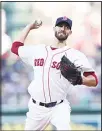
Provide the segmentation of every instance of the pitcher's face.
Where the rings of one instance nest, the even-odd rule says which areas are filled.
[[[62,23],[58,24],[55,28],[55,36],[59,41],[63,41],[67,39],[68,37],[72,32],[70,29],[70,28],[67,23]]]

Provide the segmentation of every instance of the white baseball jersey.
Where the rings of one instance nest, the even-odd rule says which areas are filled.
[[[70,83],[69,81],[62,76],[59,69],[60,65],[60,61],[63,55],[67,56],[75,65],[80,66],[81,66],[82,72],[89,72],[94,71],[90,64],[89,63],[87,58],[84,54],[77,50],[66,46],[65,47],[53,50],[51,47],[52,46],[47,46],[42,44],[40,45],[22,46],[18,48],[18,53],[21,59],[26,63],[32,66],[34,70],[34,78],[28,88],[28,91],[32,98],[36,100],[37,101],[44,102],[48,103],[58,101],[65,99],[69,90],[71,84]]]

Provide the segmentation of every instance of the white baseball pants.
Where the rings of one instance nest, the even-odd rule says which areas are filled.
[[[47,108],[43,106],[38,105],[33,103],[32,100],[30,100],[29,105],[29,111],[27,113],[27,117],[25,125],[25,130],[44,130],[49,123],[50,123],[55,126],[57,130],[71,130],[70,123],[70,108],[69,104],[67,100],[65,100],[61,103],[55,106],[56,107]]]

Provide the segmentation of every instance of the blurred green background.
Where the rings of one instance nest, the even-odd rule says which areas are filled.
[[[25,114],[28,110],[27,105],[29,99],[29,95],[27,91],[27,88],[33,77],[32,71],[32,67],[27,67],[18,57],[11,53],[10,49],[13,41],[24,27],[30,22],[34,20],[39,18],[43,21],[43,25],[41,29],[37,31],[30,33],[26,41],[26,44],[36,44],[38,43],[53,44],[52,41],[54,40],[53,29],[54,24],[57,17],[61,16],[65,16],[70,17],[73,21],[72,35],[69,39],[68,42],[72,47],[77,49],[83,52],[87,56],[93,67],[96,71],[97,75],[98,75],[99,83],[96,88],[88,88],[84,86],[76,86],[72,88],[67,97],[71,104],[72,110],[71,118],[72,126],[73,130],[83,130],[81,129],[90,130],[100,130],[101,126],[101,67],[101,10],[101,2],[1,2],[1,12],[2,10],[1,18],[2,40],[1,45],[2,61],[1,59],[2,65],[2,81],[1,85],[2,91],[1,95],[2,99],[2,122],[1,127],[2,125],[2,130],[19,130],[23,129],[25,118]],[[50,125],[47,129],[53,129],[54,127]]]

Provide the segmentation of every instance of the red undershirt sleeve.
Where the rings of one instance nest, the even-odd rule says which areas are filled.
[[[16,41],[12,44],[11,51],[11,52],[19,56],[18,52],[18,48],[21,46],[24,46],[24,43],[17,41]]]
[[[83,76],[84,75],[86,77],[90,75],[94,76],[94,77],[96,81],[96,86],[98,83],[98,79],[95,73],[96,72],[84,72]]]

